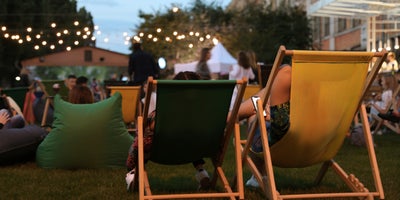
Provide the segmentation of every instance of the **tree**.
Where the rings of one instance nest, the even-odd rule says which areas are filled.
[[[155,57],[166,57],[168,61],[175,60],[182,62],[186,62],[196,60],[199,49],[205,46],[212,46],[212,39],[216,37],[232,54],[241,50],[253,50],[257,55],[259,61],[267,63],[272,63],[275,57],[276,51],[280,45],[284,45],[289,48],[298,49],[309,49],[311,45],[309,21],[303,8],[297,7],[291,7],[284,4],[280,5],[277,9],[272,9],[272,6],[266,7],[255,4],[249,4],[241,10],[224,10],[222,7],[212,3],[208,5],[199,0],[194,0],[191,7],[182,9],[178,12],[174,12],[169,8],[166,13],[159,12],[151,14],[141,12],[140,17],[145,21],[134,29],[137,34],[135,38],[143,43],[146,49],[152,53]]]
[[[148,14],[140,12],[139,18],[145,19],[143,23],[136,27],[136,33],[134,40],[142,42],[145,49],[153,54],[155,58],[164,57],[169,61],[176,60],[180,62],[190,61],[197,59],[197,51],[203,47],[211,47],[213,36],[216,36],[220,26],[221,26],[229,15],[224,14],[223,10],[220,6],[208,5],[199,0],[195,0],[190,8],[182,8],[178,11],[168,8],[166,13],[157,12],[154,14]]]
[[[1,85],[8,85],[13,83],[13,78],[18,75],[21,67],[19,63],[21,60],[50,53],[63,51],[70,47],[89,45],[95,45],[95,41],[91,40],[94,28],[92,16],[83,8],[77,11],[77,4],[76,0],[2,0],[2,5],[0,9],[0,31],[1,35],[0,40],[0,81]]]
[[[227,38],[230,43],[226,44],[227,48],[231,47],[237,51],[242,50],[252,50],[257,53],[258,60],[267,63],[273,63],[277,51],[280,45],[284,45],[289,49],[309,49],[311,46],[311,30],[309,26],[309,21],[304,10],[299,7],[291,7],[284,4],[280,5],[278,9],[272,10],[271,6],[267,7],[260,7],[255,4],[251,4],[243,10],[236,12],[235,19],[236,22],[233,34],[227,35]]]

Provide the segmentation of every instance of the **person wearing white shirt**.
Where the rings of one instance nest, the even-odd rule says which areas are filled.
[[[250,62],[250,61],[247,55],[244,51],[240,51],[238,54],[238,64],[233,65],[231,70],[229,73],[229,80],[239,80],[243,78],[243,77],[247,77],[249,79],[254,79],[255,77],[255,76],[251,67]]]
[[[398,67],[398,63],[395,56],[394,52],[389,52],[387,57],[388,59],[387,67],[386,68],[388,72],[398,72],[399,68]]]
[[[392,75],[386,75],[381,78],[381,82],[383,90],[381,94],[377,95],[376,100],[375,102],[371,102],[370,104],[371,108],[370,114],[372,114],[377,115],[378,113],[385,114],[386,114],[386,111],[391,104],[389,103],[392,101],[393,93],[396,82],[396,78]]]
[[[379,68],[379,73],[383,73],[385,71],[386,73],[387,64],[384,60],[383,62],[380,69]],[[370,72],[372,69],[374,65],[377,60],[377,57],[373,57],[372,60],[369,65],[368,71]]]
[[[240,80],[245,77],[245,78],[250,79],[254,79],[255,77],[254,73],[251,67],[250,60],[250,59],[246,53],[247,52],[241,51],[238,54],[238,64],[233,65],[229,73],[229,80]],[[236,99],[237,91],[236,87],[233,93],[230,109],[232,109],[233,105],[234,99]]]

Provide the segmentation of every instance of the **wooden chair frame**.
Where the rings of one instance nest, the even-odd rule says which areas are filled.
[[[375,126],[374,130],[373,131],[374,134],[377,133],[382,126],[383,125],[387,127],[393,131],[398,134],[400,134],[400,128],[398,123],[392,122],[385,120],[374,114],[372,114],[370,115],[373,120],[370,125],[371,125],[371,127]],[[393,103],[396,99],[400,92],[400,84],[399,84],[394,91],[392,95],[392,99],[389,104],[385,110],[385,114],[386,112],[387,114],[392,107]]]
[[[297,194],[281,194],[277,191],[274,174],[273,166],[276,165],[273,153],[276,153],[277,148],[273,149],[276,152],[271,153],[271,149],[268,143],[267,132],[265,121],[262,111],[265,107],[270,93],[273,81],[278,72],[278,69],[282,62],[285,56],[293,56],[297,52],[290,50],[286,50],[284,46],[281,46],[276,57],[272,71],[266,86],[266,93],[258,103],[257,116],[257,121],[250,129],[247,140],[242,140],[242,154],[243,162],[248,166],[258,182],[261,189],[270,200],[287,199],[299,199],[322,198],[354,197],[372,199],[377,196],[380,199],[384,199],[384,193],[371,135],[369,127],[368,119],[365,107],[362,103],[362,98],[365,94],[376,76],[382,63],[386,58],[387,52],[375,53],[362,52],[361,55],[370,54],[372,59],[373,56],[379,57],[373,68],[366,78],[364,86],[361,92],[362,95],[359,100],[356,108],[359,107],[369,159],[375,186],[375,191],[369,190],[352,174],[347,174],[333,159],[321,160],[322,166],[315,180],[315,184],[319,184],[329,168],[332,168],[335,173],[343,180],[352,192],[332,193]],[[252,159],[249,154],[251,145],[254,138],[254,133],[258,126],[261,131],[261,137],[264,150],[262,156],[264,167],[260,170]],[[348,118],[350,124],[357,110],[355,110],[354,115]],[[344,51],[343,56],[350,53]],[[347,131],[340,133],[345,135]],[[271,147],[273,147],[280,142],[278,142]],[[328,51],[324,53],[330,54]],[[311,54],[311,56],[318,56]],[[366,71],[368,66],[366,64]]]
[[[241,100],[243,96],[247,81],[245,80],[236,81],[238,89],[238,94],[229,118],[227,124],[222,124],[225,127],[223,135],[222,142],[218,148],[220,148],[219,153],[211,160],[214,167],[214,172],[211,178],[211,188],[216,187],[217,180],[221,181],[224,191],[222,192],[217,192],[209,191],[194,193],[192,192],[184,194],[152,194],[150,187],[149,176],[145,168],[144,162],[143,135],[144,127],[147,127],[147,115],[149,106],[148,103],[150,99],[150,95],[157,84],[157,92],[159,92],[161,81],[153,80],[151,76],[148,81],[148,89],[146,93],[145,108],[144,106],[143,116],[138,116],[138,131],[139,161],[138,165],[139,171],[139,199],[180,199],[203,198],[228,198],[232,200],[237,199],[244,199],[244,190],[243,186],[241,154],[240,149],[235,147],[235,161],[236,169],[235,173],[238,178],[235,187],[230,185],[223,169],[222,164],[233,132],[234,143],[238,146],[240,142],[240,135],[239,124],[237,120],[237,115]],[[227,98],[226,110],[229,108],[230,98]],[[159,98],[156,103],[159,104],[161,100]],[[211,90],[215,89],[215,86],[210,88]],[[190,109],[187,105],[184,109]],[[238,190],[234,192],[233,187]],[[156,124],[159,123],[156,118]],[[155,154],[152,151],[152,156]],[[155,135],[157,134],[155,130]]]

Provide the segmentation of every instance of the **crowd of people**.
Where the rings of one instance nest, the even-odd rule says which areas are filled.
[[[265,117],[269,135],[269,144],[272,145],[281,139],[289,129],[291,74],[291,66],[286,64],[281,66],[278,71],[276,80],[280,80],[273,83],[270,97],[267,104],[266,110],[267,116]],[[367,104],[371,109],[370,114],[378,116],[386,120],[390,120],[396,122],[400,122],[400,100],[394,92],[396,88],[399,84],[396,76],[399,69],[394,53],[390,52],[388,56],[388,60],[382,65],[381,74],[379,77],[379,83],[383,89]],[[145,92],[147,78],[151,76],[155,78],[159,78],[159,69],[151,54],[144,52],[140,43],[133,44],[133,52],[130,56],[128,69],[129,79],[136,84],[141,85]],[[92,78],[90,82],[88,78],[84,76],[69,75],[65,81],[65,87],[68,88],[68,102],[76,104],[88,104],[100,101],[104,98],[101,94],[101,89],[96,78]],[[257,67],[256,57],[253,51],[240,51],[236,54],[238,63],[230,67],[229,80],[239,80],[243,78],[251,79],[256,79],[254,71]],[[176,80],[210,80],[214,78],[207,63],[211,56],[210,48],[201,48],[200,55],[194,72],[180,72],[173,78]],[[128,189],[132,189],[135,184],[135,176],[137,163],[138,151],[137,136],[129,151],[126,163],[127,170],[126,179],[128,185]],[[153,122],[156,114],[155,106],[156,102],[156,94],[154,93],[151,98],[152,102],[149,111],[149,121],[145,137],[145,156],[147,160],[150,156],[152,137],[152,133],[154,126]],[[199,183],[199,188],[207,190],[210,184],[209,175],[203,166],[205,163],[203,159],[194,161],[193,162],[196,173],[195,177]],[[26,123],[19,118],[14,116],[6,110],[2,109],[0,112],[0,129],[6,127],[18,127]],[[239,119],[253,119],[255,112],[251,98],[243,101],[240,106],[238,115]],[[257,181],[252,176],[245,184],[249,186],[258,187]],[[263,151],[255,143],[252,147],[252,151]],[[262,89],[255,95],[264,96],[265,89]],[[234,91],[232,100],[236,94],[236,91]],[[59,87],[55,85],[53,89]]]
[[[367,106],[370,108],[369,117],[370,122],[375,126],[375,121],[380,119],[387,120],[391,123],[398,123],[400,120],[400,112],[399,108],[400,102],[399,94],[396,93],[399,86],[399,80],[400,82],[398,63],[394,52],[389,52],[386,61],[384,61],[375,82],[375,86],[379,88],[377,92],[372,92],[372,98],[367,102]],[[379,135],[383,134],[383,131],[380,129],[375,131],[375,127],[371,127],[373,135],[375,133]]]

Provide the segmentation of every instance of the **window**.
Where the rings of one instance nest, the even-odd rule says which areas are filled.
[[[359,19],[353,19],[352,22],[352,26],[353,28],[357,27],[361,25],[361,20]]]
[[[92,51],[90,50],[85,50],[84,55],[84,61],[87,62],[92,62]]]
[[[323,36],[328,36],[330,33],[330,19],[328,17],[324,17],[326,18],[323,18],[323,24],[324,22],[323,26],[324,24],[323,32]]]
[[[338,28],[337,26],[338,33],[345,31],[347,27],[347,20],[345,19],[339,18],[338,21]]]

